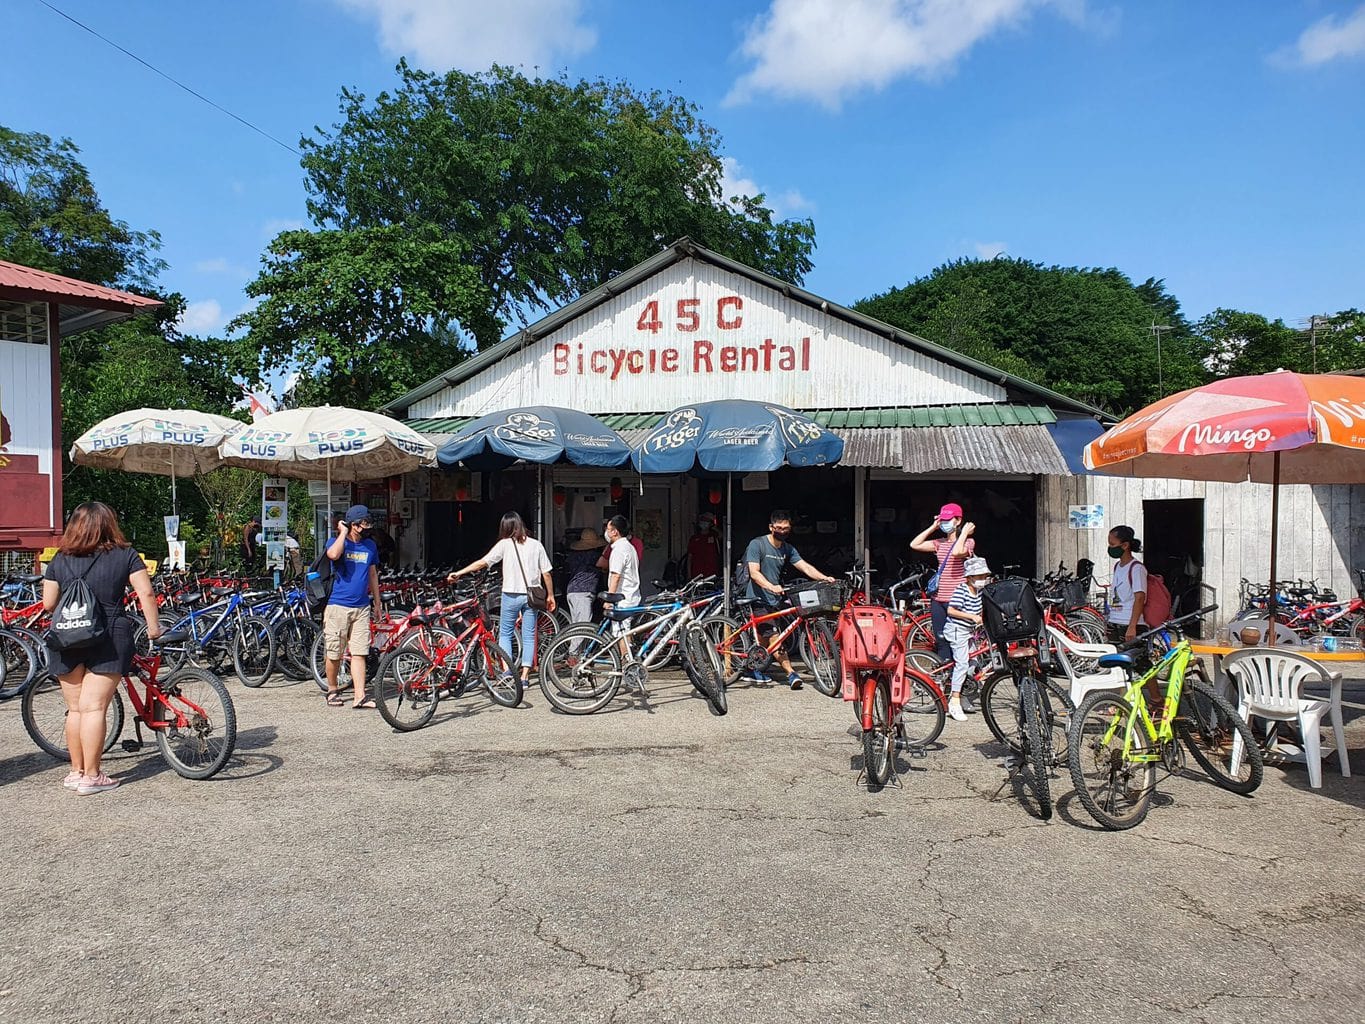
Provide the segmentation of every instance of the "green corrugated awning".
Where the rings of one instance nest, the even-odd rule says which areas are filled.
[[[962,405],[844,409],[801,410],[821,425],[833,430],[908,427],[942,427],[1044,425],[1056,422],[1056,413],[1048,406],[1011,404],[970,404]],[[650,430],[665,416],[663,412],[650,413],[611,413],[598,415],[598,419],[616,431]],[[408,419],[405,423],[420,433],[439,434],[457,433],[472,417]]]

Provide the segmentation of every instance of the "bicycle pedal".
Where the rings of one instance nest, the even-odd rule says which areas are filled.
[[[126,739],[121,741],[121,746],[122,750],[128,753],[135,753],[141,750],[142,743],[134,739]]]

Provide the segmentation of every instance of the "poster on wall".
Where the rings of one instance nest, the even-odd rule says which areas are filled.
[[[262,487],[262,510],[261,519],[265,550],[267,570],[285,570],[285,542],[288,520],[287,481],[276,478],[265,478]]]
[[[657,508],[638,508],[636,512],[635,520],[633,525],[635,533],[640,537],[645,549],[649,551],[662,551],[665,545],[664,510]]]
[[[1075,505],[1069,506],[1068,524],[1069,529],[1078,530],[1093,530],[1102,528],[1105,520],[1104,506],[1100,504],[1094,505]]]

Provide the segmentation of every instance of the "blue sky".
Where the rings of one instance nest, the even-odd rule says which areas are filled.
[[[908,281],[955,257],[1006,254],[1048,263],[1118,267],[1136,281],[1161,276],[1192,319],[1222,305],[1288,320],[1365,304],[1365,3],[1322,0],[1214,0],[1131,3],[1077,0],[699,0],[687,5],[601,0],[239,0],[232,4],[50,0],[53,4],[290,145],[317,124],[332,124],[343,85],[371,94],[391,85],[398,56],[427,69],[480,69],[495,61],[581,77],[609,76],[687,96],[723,137],[730,177],[740,190],[765,192],[781,214],[815,218],[818,246],[808,288],[848,303]],[[211,332],[247,304],[242,290],[274,232],[305,223],[304,190],[296,156],[209,107],[32,0],[6,0],[7,53],[0,65],[0,124],[74,139],[108,208],[135,227],[159,229],[170,268],[162,280],[191,301],[186,329]]]

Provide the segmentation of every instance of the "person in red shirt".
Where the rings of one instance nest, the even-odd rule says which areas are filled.
[[[698,517],[695,534],[690,538],[687,550],[687,564],[686,571],[688,578],[711,576],[719,576],[721,569],[721,542],[716,529],[718,519],[713,513],[705,512]]]

